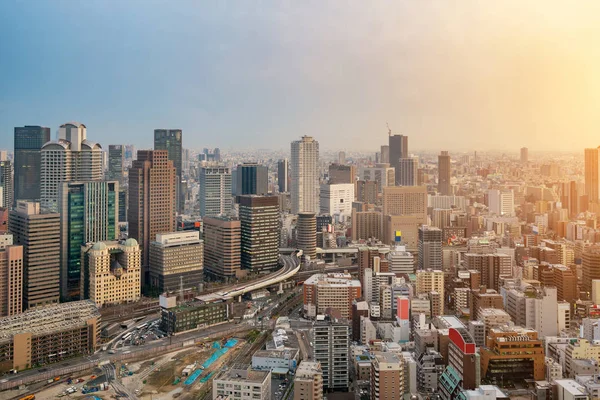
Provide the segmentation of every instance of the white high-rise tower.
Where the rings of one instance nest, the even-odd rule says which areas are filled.
[[[301,140],[292,142],[291,147],[291,203],[292,213],[297,214],[301,212],[319,212],[319,143],[310,136],[303,136]]]

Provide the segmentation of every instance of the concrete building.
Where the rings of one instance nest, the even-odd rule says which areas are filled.
[[[520,160],[521,164],[527,165],[528,163],[528,148],[526,147],[522,147],[520,150]]]
[[[323,400],[323,372],[321,366],[318,362],[313,362],[304,360],[299,364],[294,377],[294,400]]]
[[[359,177],[361,181],[367,181],[376,182],[378,190],[380,193],[384,187],[395,186],[395,169],[386,163],[380,163],[382,164],[377,164],[373,167],[365,167],[361,169]]]
[[[503,297],[494,290],[483,287],[479,289],[472,289],[469,298],[470,320],[481,320],[481,310],[487,308],[503,309]]]
[[[56,304],[30,310],[11,316],[0,318],[0,372],[7,372],[13,369],[18,371],[58,362],[75,357],[93,354],[99,341],[99,333],[100,314],[96,306],[90,301],[78,301],[62,304]]]
[[[512,277],[512,261],[510,255],[499,253],[486,254],[466,253],[464,256],[464,262],[466,269],[471,270],[479,271],[480,275],[480,282],[488,288],[498,291],[500,290],[501,282],[501,277]]]
[[[512,189],[505,189],[501,190],[495,189],[489,189],[488,192],[488,205],[490,213],[494,215],[501,216],[510,216],[514,215],[514,193]]]
[[[46,142],[41,149],[40,188],[41,207],[43,211],[58,212],[58,200],[60,183],[70,181],[86,181],[99,180],[103,179],[102,156],[102,149],[99,144],[87,140],[86,126],[77,122],[70,122],[60,126],[58,140]]]
[[[584,151],[584,167],[585,189],[585,193],[588,197],[588,202],[597,202],[600,198],[599,186],[600,178],[599,170],[600,160],[599,154],[600,150],[600,147],[596,148],[586,148]]]
[[[289,192],[289,180],[290,176],[289,169],[289,163],[288,159],[283,159],[278,161],[278,172],[277,176],[278,190],[281,193],[285,193]]]
[[[13,194],[14,196],[13,169],[13,165],[10,161],[6,160],[2,160],[0,163],[0,207],[7,208],[12,208],[14,201]]]
[[[352,241],[366,240],[373,238],[380,240],[383,239],[383,226],[382,213],[375,211],[357,211],[353,208],[352,213]]]
[[[195,301],[193,302],[177,304],[176,297],[159,296],[159,301],[161,313],[161,318],[160,329],[170,335],[197,329],[203,329],[210,326],[228,321],[232,318],[232,307],[231,303],[223,302],[208,303]]]
[[[384,243],[389,244],[395,241],[397,231],[401,232],[402,244],[406,245],[409,251],[413,251],[417,250],[418,244],[418,227],[427,223],[427,194],[426,187],[422,186],[415,186],[413,187],[387,187],[383,188],[383,207],[384,229]]]
[[[106,177],[107,180],[112,181],[117,181],[119,184],[119,186],[123,186],[125,182],[124,178],[125,172],[125,145],[109,145],[108,158],[108,171]]]
[[[389,160],[390,166],[395,169],[395,184],[398,185],[400,181],[400,159],[408,158],[408,136],[400,135],[393,135],[392,136],[390,132],[389,141]]]
[[[553,399],[560,400],[589,400],[590,398],[586,390],[586,388],[574,380],[570,379],[560,379],[553,381]]]
[[[287,347],[279,349],[257,350],[252,356],[252,368],[256,370],[270,370],[274,373],[280,375],[284,375],[291,372],[295,372],[299,359],[299,352],[298,348],[292,348]]]
[[[62,301],[82,299],[80,295],[81,260],[81,246],[87,243],[95,243],[101,241],[110,241],[118,239],[119,231],[118,227],[119,199],[119,183],[115,181],[98,181],[78,182],[72,181],[70,182],[62,182],[59,189],[58,206],[61,217],[61,297]]]
[[[14,127],[14,156],[13,160],[14,164],[14,200],[21,200],[38,201],[41,195],[40,190],[41,150],[44,144],[50,141],[50,128],[37,126]]]
[[[448,151],[442,151],[440,155],[438,155],[438,192],[442,195],[451,195],[452,191],[450,179],[451,177],[451,163],[450,156]]]
[[[404,379],[404,362],[398,355],[390,352],[381,352],[373,352],[371,364],[371,399],[376,400],[393,400],[402,398],[406,391]]]
[[[307,316],[312,317],[322,314],[326,314],[328,309],[335,309],[340,313],[341,317],[348,320],[353,318],[352,311],[352,304],[355,299],[360,299],[362,295],[362,290],[360,282],[356,280],[352,280],[350,274],[334,273],[330,274],[314,274],[303,283],[303,297],[304,311]]]
[[[40,203],[34,202],[18,201],[16,208],[9,213],[9,230],[13,237],[14,244],[23,246],[24,266],[23,308],[26,309],[58,303],[60,296],[60,213],[42,213],[40,209]]]
[[[354,199],[354,183],[324,184],[320,186],[320,213],[330,215],[339,221],[344,221],[351,216],[352,208],[352,203]]]
[[[274,196],[245,196],[239,196],[239,214],[241,230],[241,267],[256,272],[262,272],[272,270],[278,268],[279,252],[279,243],[280,239],[279,220],[280,215],[279,211],[278,198]]]
[[[82,246],[81,251],[82,258],[81,285],[80,291],[85,299],[91,299],[99,308],[105,305],[121,304],[140,300],[141,280],[141,251],[136,239],[130,238],[123,242],[113,241],[99,242]]]
[[[439,270],[426,269],[428,270],[417,270],[416,294],[427,294],[433,292],[439,293],[440,299],[444,299],[444,272]],[[444,315],[444,301],[442,300],[435,307],[432,303],[432,315]]]
[[[400,158],[398,165],[399,171],[397,184],[400,186],[414,186],[417,184],[418,166],[418,158],[414,157],[410,157],[408,158]]]
[[[267,400],[271,399],[271,371],[260,371],[254,370],[248,365],[235,364],[230,367],[219,372],[214,377],[212,385],[212,399],[214,400],[226,398],[230,400]]]
[[[300,212],[298,216],[296,228],[296,246],[298,249],[303,251],[303,259],[314,260],[316,257],[316,234],[317,230],[316,223],[316,217],[314,213],[304,212]]]
[[[172,162],[168,157],[168,150],[140,150],[129,171],[129,203],[127,215],[128,219],[128,229],[129,237],[135,239],[139,242],[142,253],[142,285],[149,284],[149,254],[150,244],[155,238],[158,233],[176,231],[176,170]]]
[[[199,231],[179,231],[181,232],[162,233],[156,235],[156,240],[150,244],[150,284],[161,292],[178,290],[183,282],[184,289],[196,289],[203,281],[204,249],[204,241],[199,239]]]
[[[19,245],[13,245],[13,236],[9,234],[4,234],[0,236],[0,316],[9,316],[21,313],[23,309],[24,261],[23,246]]]
[[[380,193],[379,183],[375,181],[363,180],[359,180],[355,182],[356,192],[356,201],[368,205],[380,205],[379,193]]]
[[[442,251],[442,230],[438,228],[424,225],[418,228],[418,263],[417,268],[418,270],[429,269],[441,270],[443,268]]]
[[[310,136],[304,136],[299,140],[291,143],[291,189],[292,213],[297,214],[301,212],[315,213],[319,213],[319,205],[318,201],[319,197],[319,143]]]
[[[232,210],[232,177],[230,169],[224,166],[206,166],[200,168],[199,181],[200,216],[204,217],[209,216],[213,217],[217,216],[230,215]]]
[[[499,327],[510,324],[511,318],[509,314],[503,310],[499,309],[491,308],[483,308],[479,310],[479,320],[484,323],[484,337],[487,337],[488,332],[493,328]]]
[[[204,231],[204,267],[205,273],[216,279],[227,280],[235,278],[239,274],[241,262],[241,224],[239,220],[225,217],[209,217],[203,219]]]
[[[592,280],[600,280],[600,246],[589,246],[583,250],[582,257],[582,291],[592,294]]]
[[[407,251],[405,246],[395,246],[394,249],[387,254],[387,259],[389,262],[389,272],[392,272],[396,274],[411,274],[415,273],[414,258],[412,254]]]
[[[342,163],[334,163],[329,165],[328,172],[328,183],[333,185],[340,184],[354,184],[356,179],[356,169],[354,165],[345,165]],[[323,213],[322,209],[320,213]]]
[[[183,167],[182,130],[180,129],[154,129],[154,150],[168,151],[168,160],[172,161],[173,165],[175,168],[175,189],[176,193],[175,202],[176,211],[179,213],[183,213],[184,201],[182,189],[183,172],[182,165]]]
[[[236,185],[237,189],[235,195],[267,195],[269,191],[268,188],[268,169],[266,166],[255,163],[244,163],[237,166],[236,175],[237,180]]]
[[[444,370],[444,360],[440,353],[431,348],[427,348],[425,352],[421,353],[417,360],[417,379],[419,391],[430,393],[437,391],[438,383],[440,377]]]
[[[346,321],[341,321],[326,319],[327,320],[316,321],[313,327],[313,352],[312,357],[314,361],[320,363],[323,373],[323,388],[331,390],[348,390],[349,386],[349,356],[350,328]]]

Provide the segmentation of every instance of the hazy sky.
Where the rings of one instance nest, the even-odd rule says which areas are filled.
[[[316,137],[324,148],[373,150],[387,141],[386,121],[395,133],[409,134],[410,149],[516,149],[524,145],[534,150],[559,149],[571,150],[600,145],[600,1],[588,0],[416,1],[259,1],[33,0],[25,1],[0,0],[0,148],[12,147],[13,127],[30,124],[50,126],[54,134],[60,124],[74,119],[88,125],[88,137],[103,144],[130,143],[150,148],[155,128],[182,128],[185,147],[258,148],[289,148],[289,142],[304,134]]]

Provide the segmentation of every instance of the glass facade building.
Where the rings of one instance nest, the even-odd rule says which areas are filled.
[[[40,185],[41,149],[44,144],[50,141],[50,128],[37,126],[14,127],[14,198],[17,200],[36,200],[40,198]]]

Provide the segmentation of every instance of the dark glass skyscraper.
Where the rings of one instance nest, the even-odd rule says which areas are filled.
[[[236,195],[249,195],[253,194],[260,195],[266,195],[268,192],[268,167],[254,163],[246,163],[238,165],[237,170]]]
[[[50,128],[37,126],[14,127],[14,199],[19,200],[33,200],[40,199],[40,186],[41,150],[42,146],[50,140]]]
[[[395,172],[396,180],[395,184],[399,185],[401,173],[400,159],[408,158],[408,136],[400,135],[389,135],[389,160],[390,166],[395,167]]]
[[[13,167],[11,161],[0,161],[0,206],[10,209],[13,205]]]
[[[182,129],[154,129],[154,150],[167,150],[168,154],[168,159],[172,161],[176,171],[176,208],[179,213],[183,213],[183,209],[185,204],[183,199],[184,195],[181,191],[181,180],[183,179],[182,164]]]
[[[120,185],[123,185],[125,158],[125,146],[121,145],[109,145],[108,164],[108,170],[107,179],[113,181],[118,181]]]
[[[283,159],[278,161],[278,188],[280,193],[289,192],[289,163],[288,159]]]

